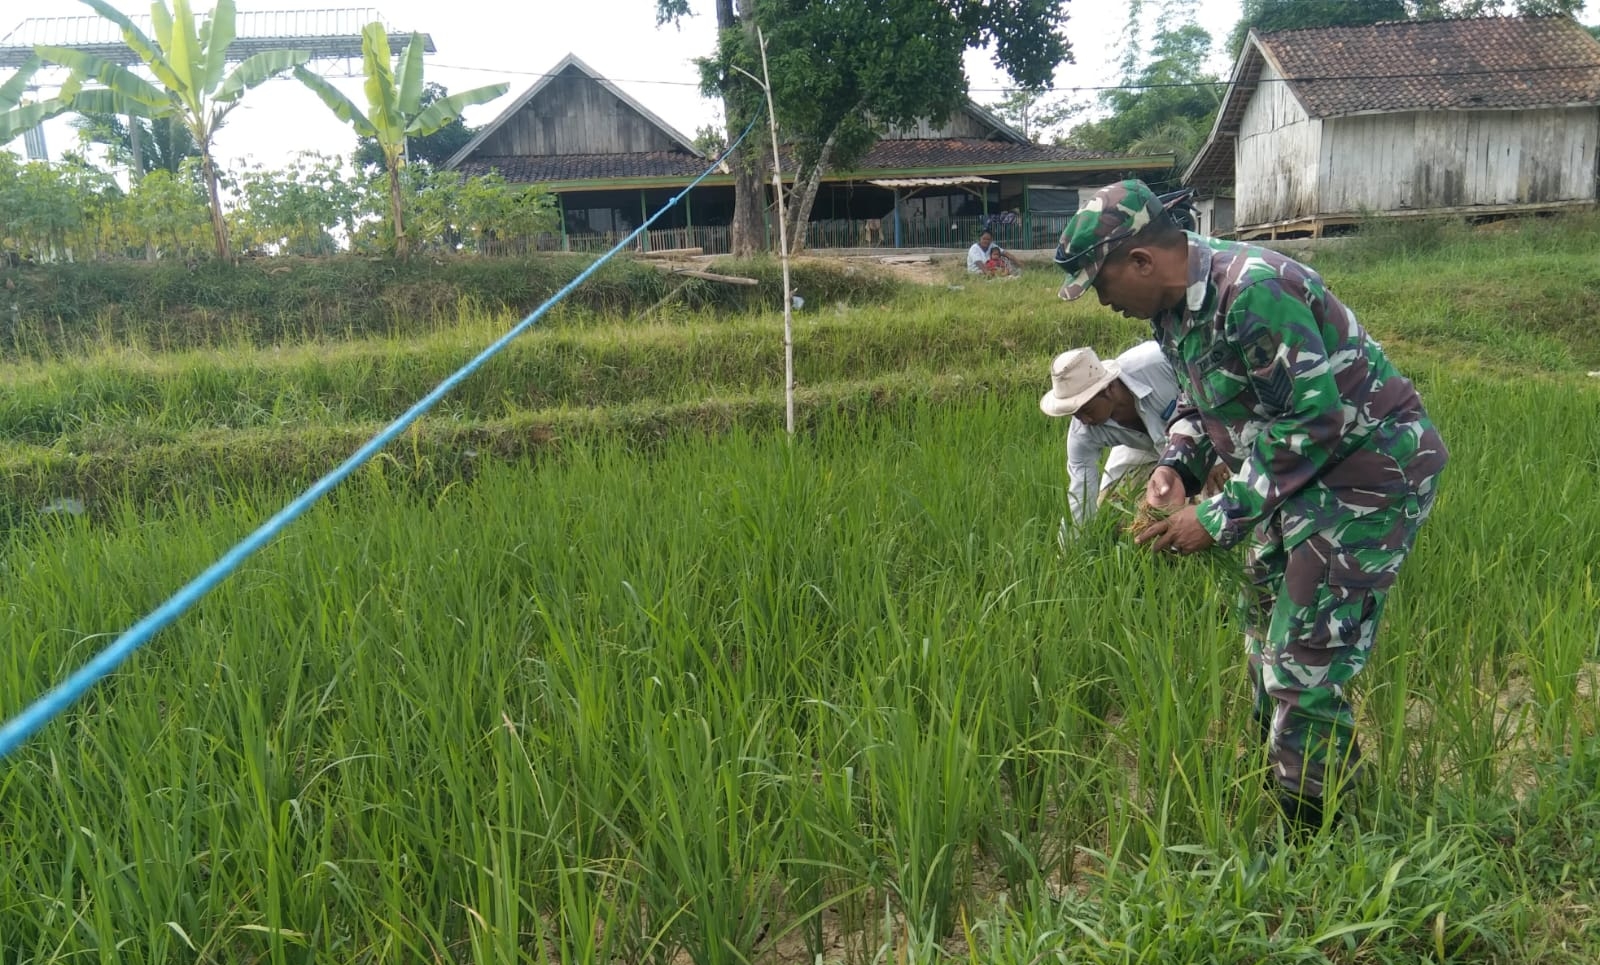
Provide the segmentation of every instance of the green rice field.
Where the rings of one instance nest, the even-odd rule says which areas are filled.
[[[781,315],[686,308],[559,316],[531,332],[0,767],[0,965],[59,963],[1011,963],[1600,962],[1600,379],[1600,221],[1569,218],[1490,233],[1440,228],[1376,232],[1312,260],[1418,385],[1453,454],[1437,504],[1392,596],[1377,649],[1356,687],[1370,770],[1353,820],[1308,843],[1286,842],[1262,786],[1234,601],[1235,556],[1155,559],[1121,535],[1115,510],[1063,548],[1055,535],[1066,506],[1061,424],[1037,410],[1054,353],[1082,343],[1114,355],[1145,330],[1094,305],[1059,303],[1050,265],[1032,265],[1019,281],[881,285],[870,298],[808,302],[795,319],[799,432],[783,434]],[[86,660],[516,320],[470,307],[428,330],[160,349],[124,333],[7,357],[0,363],[0,712],[7,717]]]

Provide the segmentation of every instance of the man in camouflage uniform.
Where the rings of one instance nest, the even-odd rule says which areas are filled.
[[[1248,540],[1242,611],[1257,720],[1287,819],[1302,831],[1323,826],[1324,800],[1353,775],[1361,758],[1346,686],[1368,659],[1388,591],[1430,508],[1447,452],[1416,391],[1312,269],[1268,249],[1189,234],[1176,227],[1146,184],[1131,180],[1103,187],[1066,226],[1055,258],[1069,274],[1059,294],[1070,301],[1093,286],[1102,302],[1130,317],[1146,318],[1178,375],[1181,396],[1168,430],[1169,444],[1147,486],[1151,505],[1182,507],[1138,538],[1156,551],[1189,553]],[[1192,506],[1182,506],[1218,458],[1234,473],[1218,495]]]

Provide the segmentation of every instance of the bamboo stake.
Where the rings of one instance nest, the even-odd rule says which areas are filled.
[[[780,255],[782,267],[784,330],[786,429],[791,439],[794,433],[794,386],[792,324],[793,293],[791,287],[788,233],[789,227],[786,219],[778,135],[768,67],[766,47],[761,29],[757,25],[756,32],[761,53],[763,73],[763,87],[767,102],[773,154],[773,175],[779,224]]]
[[[759,284],[759,280],[742,276],[735,276],[719,274],[697,270],[673,267],[669,265],[660,265],[660,269],[674,275],[679,275],[728,284],[746,286],[755,286]]]

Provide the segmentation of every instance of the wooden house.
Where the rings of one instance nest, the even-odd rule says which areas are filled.
[[[920,124],[887,132],[858,165],[826,175],[813,208],[809,242],[813,247],[924,244],[967,246],[985,223],[993,226],[1001,241],[1017,247],[1052,247],[1061,224],[1077,207],[1077,193],[1129,175],[1169,172],[1173,155],[1108,155],[1034,144],[985,109],[971,103],[942,125]],[[578,58],[569,54],[473,137],[445,166],[471,176],[494,170],[512,182],[541,184],[558,196],[562,214],[562,245],[599,248],[626,234],[701,174],[712,161],[699,153],[691,141]],[[646,242],[651,247],[697,246],[725,252],[734,199],[731,174],[716,171],[654,224]]]
[[[1372,216],[1439,215],[1485,216],[1592,204],[1596,201],[1597,145],[1600,136],[1600,43],[1568,16],[1546,16],[1395,22],[1250,34],[1236,63],[1209,139],[1185,172],[1185,182],[1209,191],[1233,191],[1236,236],[1244,238],[1312,234]]]

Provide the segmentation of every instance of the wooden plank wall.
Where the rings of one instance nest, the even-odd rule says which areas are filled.
[[[570,66],[554,78],[502,126],[477,147],[476,156],[535,156],[625,153],[682,150],[681,146],[648,119],[575,67]]]
[[[1414,112],[1333,118],[1324,122],[1320,195],[1322,214],[1514,204],[1532,204],[1595,199],[1597,138],[1600,134],[1600,112],[1593,108]]]
[[[1273,222],[1311,215],[1317,212],[1318,167],[1322,122],[1309,117],[1279,73],[1269,64],[1263,66],[1259,85],[1242,115],[1236,149],[1235,213],[1238,224],[1247,225]]]

